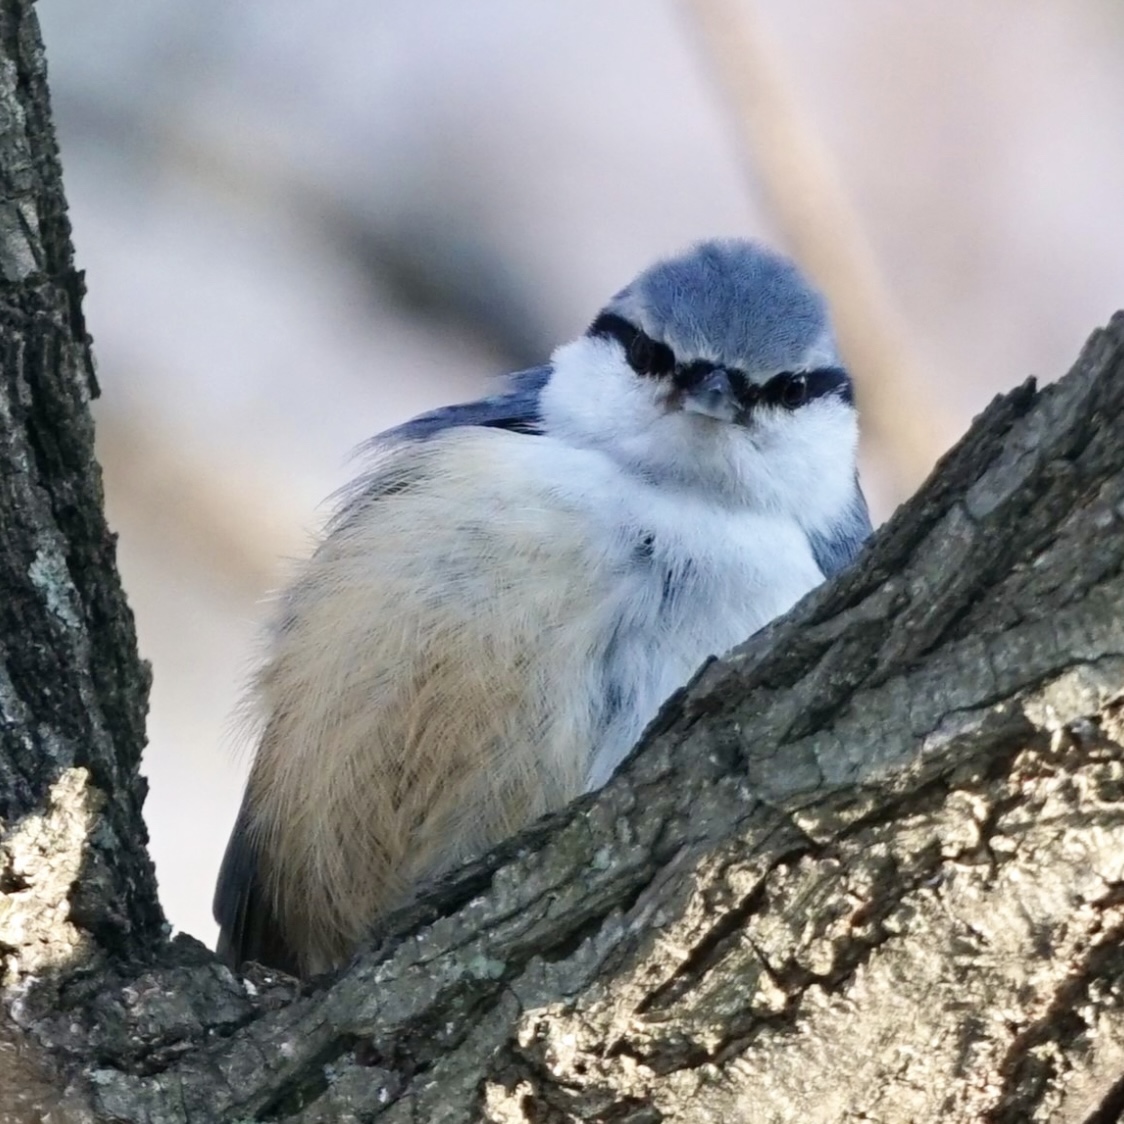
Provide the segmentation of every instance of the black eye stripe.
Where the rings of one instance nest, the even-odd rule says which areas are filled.
[[[654,340],[641,330],[623,318],[611,313],[603,312],[597,318],[586,333],[591,336],[612,338],[618,341],[624,349],[628,363],[636,373],[642,376],[661,376],[671,374],[676,368],[675,356],[669,347]]]
[[[615,339],[619,342],[627,353],[637,336],[644,335],[636,327],[622,317],[608,312],[601,312],[588,329],[586,334],[592,337],[610,338]]]
[[[853,404],[853,390],[850,378],[846,371],[840,368],[820,368],[810,371],[797,373],[783,372],[773,377],[761,387],[762,399],[772,404],[792,409],[816,399],[834,394],[848,404]],[[804,380],[805,392],[801,401],[793,405],[786,400],[796,380]]]
[[[804,372],[781,372],[762,384],[753,383],[740,369],[726,367],[742,407],[748,410],[763,404],[792,411],[816,399],[834,395],[848,404],[853,404],[853,388],[847,372],[841,368],[826,367]],[[687,364],[677,362],[675,355],[666,345],[654,340],[626,319],[611,312],[601,312],[587,331],[588,336],[614,339],[621,344],[630,367],[643,377],[673,377],[678,388],[689,390],[719,365],[705,361],[697,361]]]

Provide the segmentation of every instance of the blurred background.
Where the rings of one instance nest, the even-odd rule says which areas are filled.
[[[654,258],[716,233],[760,236],[797,255],[829,291],[868,425],[863,478],[880,522],[992,396],[1033,374],[1049,380],[1065,372],[1090,331],[1124,303],[1124,9],[1118,0],[580,0],[239,0],[40,0],[78,264],[88,272],[87,317],[99,366],[98,438],[123,576],[155,675],[150,722],[148,822],[165,906],[174,925],[211,942],[210,892],[249,761],[230,718],[252,660],[267,597],[326,516],[325,498],[349,477],[348,453],[366,437],[425,408],[478,393],[495,374],[539,361],[586,326],[603,300]]]

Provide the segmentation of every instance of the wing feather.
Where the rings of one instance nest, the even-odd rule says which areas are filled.
[[[425,440],[453,428],[476,426],[501,429],[526,434],[542,434],[540,395],[553,370],[548,364],[509,375],[505,392],[475,401],[443,407],[421,415],[375,438],[376,447],[389,440]]]
[[[831,532],[825,534],[809,533],[808,537],[815,561],[827,579],[850,564],[855,558],[873,530],[865,497],[856,479],[853,501]]]
[[[404,903],[419,883],[475,855],[582,792],[592,729],[589,637],[598,607],[584,515],[533,481],[532,458],[520,455],[528,438],[493,428],[455,427],[428,440],[391,444],[285,598],[270,657],[252,689],[260,726],[259,748],[216,901],[227,944],[243,957],[261,950],[275,929],[294,953],[303,974],[337,963],[368,932],[373,918]]]

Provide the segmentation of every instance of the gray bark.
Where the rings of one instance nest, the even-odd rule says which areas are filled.
[[[0,1015],[0,1119],[37,1119],[28,1108],[38,1100],[57,1101],[50,1059],[11,1017],[34,984],[42,1003],[78,969],[96,972],[110,960],[159,942],[162,923],[140,812],[145,788],[138,772],[146,706],[147,671],[137,658],[133,623],[114,568],[114,542],[103,519],[100,475],[93,457],[89,399],[97,390],[81,308],[84,280],[75,269],[47,94],[40,32],[28,3],[0,3],[0,984],[5,1002]]]
[[[144,843],[138,766],[146,685],[104,522],[87,405],[94,385],[47,106],[42,50],[28,0],[0,0],[0,526],[0,1120],[576,1121],[1115,1121],[1124,1104],[1124,315],[1094,336],[1071,374],[1040,393],[1029,384],[996,401],[850,570],[726,659],[709,664],[668,706],[611,785],[450,878],[393,920],[339,976],[305,985],[259,969],[238,978],[189,937],[166,942]]]

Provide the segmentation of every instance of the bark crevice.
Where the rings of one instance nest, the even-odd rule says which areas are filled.
[[[225,1121],[719,1121],[1107,1121],[1124,1108],[1124,672],[1124,315],[1093,336],[1070,376],[1039,391],[1031,381],[995,401],[850,569],[726,658],[710,662],[666,707],[612,783],[455,874],[392,919],[341,973],[305,984],[255,966],[236,976],[190,937],[167,942],[145,845],[139,765],[147,685],[103,516],[88,404],[96,390],[47,100],[42,50],[30,0],[0,0],[0,446],[0,1100],[0,1120]]]

